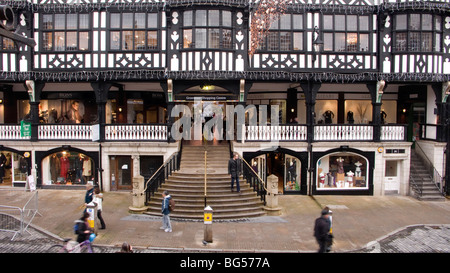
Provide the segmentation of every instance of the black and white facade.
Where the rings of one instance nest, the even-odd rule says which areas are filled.
[[[450,110],[448,101],[450,77],[450,1],[346,0],[289,1],[284,15],[272,25],[267,35],[254,54],[249,56],[250,23],[257,0],[18,0],[13,1],[1,0],[0,5],[9,5],[15,13],[16,32],[35,40],[37,45],[32,47],[0,38],[0,127],[1,151],[11,154],[12,170],[26,160],[28,165],[22,172],[36,175],[38,188],[82,184],[94,179],[106,191],[131,189],[131,177],[140,173],[146,178],[181,147],[171,136],[172,110],[179,103],[191,107],[199,97],[202,104],[254,106],[258,109],[279,105],[279,121],[276,126],[246,125],[237,139],[230,141],[232,149],[256,166],[262,178],[274,173],[279,179],[279,192],[286,194],[350,194],[363,195],[410,194],[410,159],[412,151],[426,155],[446,182],[450,171],[448,159]],[[12,185],[24,184],[24,176],[13,176]],[[320,52],[313,48],[318,37],[324,42]],[[84,164],[91,171],[84,173],[75,171]],[[442,182],[442,187],[448,192],[447,184]]]

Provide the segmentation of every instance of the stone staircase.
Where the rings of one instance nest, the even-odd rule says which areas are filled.
[[[427,201],[445,201],[445,197],[441,194],[438,188],[432,180],[432,176],[427,169],[421,158],[417,155],[415,151],[412,151],[411,156],[411,160],[410,175],[412,179],[410,177],[410,183],[413,187],[415,193],[415,197],[420,200]]]
[[[228,162],[230,155],[228,142],[226,144],[207,145],[207,205],[212,207],[213,211],[213,219],[237,219],[261,216],[265,215],[262,201],[241,176],[240,183],[241,193],[231,192],[230,183],[230,177],[228,174]],[[205,147],[198,145],[183,144],[181,160],[180,166],[180,170],[173,173],[158,190],[150,202],[147,214],[161,216],[162,192],[167,189],[176,202],[175,210],[171,213],[171,218],[177,218],[202,220],[205,206],[204,189],[204,155]]]

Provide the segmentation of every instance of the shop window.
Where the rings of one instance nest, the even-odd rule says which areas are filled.
[[[97,108],[96,104],[90,101],[54,99],[47,100],[41,100],[39,107],[39,119],[41,123],[58,124],[56,123],[73,124],[90,123],[97,120]]]
[[[301,164],[300,160],[294,157],[289,155],[285,155],[285,169],[284,190],[287,191],[300,191],[300,182]]]
[[[43,168],[43,183],[47,185],[57,184],[58,185],[83,185],[90,181],[94,181],[94,167],[93,160],[86,155],[78,152],[68,151],[63,151],[61,152],[54,153],[44,159],[42,164]]]
[[[317,163],[317,190],[333,190],[356,189],[368,189],[368,161],[363,157],[356,154],[343,152],[345,153],[336,153],[322,157]]]
[[[5,186],[13,186],[18,184],[23,185],[26,183],[26,179],[28,175],[28,163],[25,157],[18,154],[7,151],[0,151],[0,179],[1,183],[0,185]]]

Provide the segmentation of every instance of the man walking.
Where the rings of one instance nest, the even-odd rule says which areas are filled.
[[[316,239],[319,245],[319,253],[326,253],[327,251],[328,244],[330,240],[329,234],[330,230],[330,225],[329,216],[330,212],[328,208],[324,208],[321,213],[321,217],[317,218],[315,221],[314,232],[314,236]]]
[[[165,232],[172,232],[172,229],[170,219],[170,215],[169,217],[170,211],[169,207],[170,203],[170,199],[172,198],[167,190],[165,190],[162,195],[163,199],[162,204],[163,224],[163,225],[161,228],[162,230],[163,228]]]
[[[228,165],[228,172],[231,176],[231,192],[233,192],[234,183],[236,180],[236,188],[238,193],[240,193],[239,176],[239,175],[241,171],[241,167],[240,163],[238,159],[238,154],[234,152],[233,156],[234,157],[230,159]]]

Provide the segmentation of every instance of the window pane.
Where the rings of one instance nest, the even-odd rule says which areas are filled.
[[[64,51],[65,49],[65,32],[55,32],[55,50],[58,51]]]
[[[195,22],[196,26],[206,26],[207,24],[206,20],[207,18],[206,10],[197,10],[196,13]]]
[[[209,43],[209,48],[220,48],[220,33],[219,29],[209,29],[209,34],[208,36],[209,40],[208,45]]]
[[[53,29],[53,19],[52,15],[43,15],[43,29]]]
[[[79,17],[79,28],[82,29],[87,29],[91,28],[89,26],[89,14],[80,14]]]
[[[230,11],[222,11],[222,17],[223,17],[222,21],[222,25],[226,27],[231,27],[232,25],[232,15]]]
[[[436,39],[435,50],[436,52],[440,52],[441,50],[441,36],[440,34],[436,34]]]
[[[420,30],[420,14],[411,14],[410,17],[409,28],[410,26],[409,30]]]
[[[77,41],[77,32],[67,32],[66,38],[67,36],[66,46],[67,44],[66,50],[69,51],[73,51],[78,50]]]
[[[359,19],[359,30],[362,31],[368,31],[369,29],[369,17],[367,16],[360,16]]]
[[[132,50],[133,48],[133,31],[123,31],[122,34],[123,35],[122,40],[122,50]]]
[[[422,14],[422,30],[430,30],[431,32],[432,28],[432,15],[430,14]]]
[[[89,50],[89,33],[87,32],[80,32],[79,41],[79,50]]]
[[[280,29],[291,29],[291,16],[290,14],[286,14],[280,17]]]
[[[133,14],[131,13],[123,13],[122,16],[122,20],[123,20],[122,24],[122,28],[126,28],[129,29],[133,28]]]
[[[334,26],[335,24],[335,30],[343,30],[347,29],[345,27],[345,15],[335,15]]]
[[[120,32],[118,31],[111,31],[110,34],[110,46],[111,50],[119,50],[120,48]]]
[[[192,30],[190,29],[188,29],[183,31],[183,48],[192,48]]]
[[[333,28],[333,16],[331,15],[324,15],[323,17],[324,25],[324,29],[332,30]]]
[[[365,52],[369,51],[369,35],[367,34],[361,34],[359,35],[360,41],[359,40],[360,46],[360,51],[364,51]]]
[[[2,38],[3,47],[1,47],[5,50],[13,50],[15,46],[14,45],[14,41],[8,38]]]
[[[432,47],[432,33],[422,33],[422,43],[421,50],[424,51],[431,51]]]
[[[421,47],[420,44],[420,33],[416,33],[412,32],[411,34],[410,32],[409,46],[408,50],[411,51],[415,51],[413,52],[419,51]]]
[[[223,38],[222,36],[223,42],[223,48],[230,49],[232,49],[232,41],[231,30],[227,29],[223,29]]]
[[[219,22],[220,18],[219,15],[219,11],[217,10],[209,10],[208,22],[208,26],[219,26]]]
[[[331,33],[324,33],[324,51],[333,51],[333,34]]]
[[[358,37],[357,33],[348,33],[347,36],[347,51],[351,52],[358,51]]]
[[[435,30],[440,31],[441,31],[441,27],[442,21],[440,20],[442,20],[441,16],[435,16]]]
[[[407,33],[397,33],[396,36],[396,50],[399,51],[405,51],[408,49],[406,48],[407,42]]]
[[[357,23],[357,16],[355,15],[348,15],[347,17],[347,21],[346,26],[347,24],[347,30],[352,31],[357,31],[358,24]]]
[[[279,29],[279,20],[275,20],[277,21],[274,21],[271,25],[269,29],[270,29],[274,30]]]
[[[302,15],[294,14],[293,17],[293,27],[291,28],[296,29],[303,29],[303,17]]]
[[[78,27],[78,15],[76,14],[67,14],[67,29],[77,29]]]
[[[112,13],[110,17],[111,20],[110,23],[111,28],[120,28],[120,14],[114,13]]]
[[[269,32],[268,36],[267,37],[267,50],[279,50],[279,41],[278,32]]]
[[[335,36],[335,51],[345,51],[346,47],[345,37],[345,33],[336,33]]]
[[[303,33],[299,32],[294,32],[293,41],[293,50],[303,50]]]
[[[148,37],[147,39],[148,49],[157,49],[158,47],[158,42],[157,31],[148,31]]]
[[[135,21],[134,28],[142,29],[146,27],[145,24],[146,18],[146,14],[144,13],[136,13],[135,16]]]
[[[145,40],[145,31],[135,31],[135,37],[134,41],[135,45],[135,50],[144,50],[146,49]]]
[[[280,32],[280,50],[285,51],[291,50],[291,32]]]
[[[63,14],[55,14],[55,29],[65,29],[65,15]]]
[[[148,28],[158,28],[158,14],[156,13],[149,13],[148,15],[147,13],[148,19]]]
[[[183,25],[186,26],[192,26],[192,11],[185,11],[183,14]]]
[[[206,29],[196,29],[195,32],[195,48],[206,48],[207,46],[206,33],[207,35]]]
[[[52,38],[53,36],[51,32],[44,32],[43,35],[43,50],[46,51],[52,50],[53,40]]]
[[[407,15],[402,14],[404,15],[396,15],[396,25],[395,29],[398,30],[406,30],[407,28]]]

